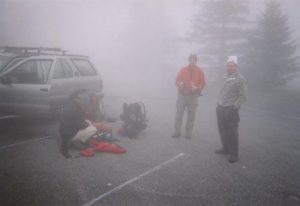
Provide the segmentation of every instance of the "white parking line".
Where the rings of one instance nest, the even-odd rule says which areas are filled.
[[[0,150],[4,150],[9,148],[17,146],[28,143],[33,142],[35,142],[40,141],[45,139],[54,137],[53,134],[52,136],[48,136],[34,139],[32,140],[24,141],[13,144],[8,145],[0,146]]]
[[[115,192],[120,190],[124,187],[138,180],[147,175],[148,175],[153,172],[156,171],[160,170],[161,168],[162,167],[172,162],[173,162],[179,158],[185,155],[184,153],[180,153],[174,157],[164,162],[159,165],[158,165],[147,171],[131,179],[116,187],[103,194],[102,194],[96,198],[93,199],[89,202],[83,205],[84,206],[90,206],[97,202],[98,201],[106,197]]]

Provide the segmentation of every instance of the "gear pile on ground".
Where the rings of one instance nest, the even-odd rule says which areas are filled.
[[[135,137],[143,130],[147,127],[146,113],[146,109],[144,103],[140,102],[135,102],[137,103],[124,103],[123,106],[123,113],[120,117],[123,122],[123,123],[122,127],[118,130],[118,133],[122,136]]]
[[[92,157],[94,156],[96,152],[101,152],[110,153],[121,154],[126,152],[126,150],[122,147],[112,142],[117,141],[119,141],[117,139],[113,138],[112,131],[112,126],[109,124],[100,122],[93,123],[93,124],[98,130],[98,131],[91,139],[87,148],[86,148],[80,152],[80,155],[84,157]]]

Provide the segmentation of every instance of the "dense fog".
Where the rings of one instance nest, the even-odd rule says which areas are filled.
[[[83,205],[88,206],[95,205],[241,205],[271,206],[276,205],[300,205],[300,142],[299,138],[300,108],[300,26],[300,0],[80,0],[0,0],[0,66],[0,205]],[[88,55],[102,77],[105,97],[103,101],[100,89],[101,80],[83,56],[66,55],[63,59],[61,49],[53,56],[49,55],[41,56],[39,47],[64,49],[69,54]],[[15,47],[35,47],[33,54],[24,49]],[[177,73],[179,78],[175,85]]]
[[[183,40],[191,29],[191,22],[198,8],[202,1],[189,0],[185,1],[175,0],[154,1],[120,0],[109,1],[105,0],[98,1],[94,0],[83,1],[79,0],[50,1],[46,0],[0,0],[0,22],[1,28],[0,45],[7,46],[28,46],[57,47],[65,49],[72,53],[89,55],[103,77],[105,86],[105,92],[112,95],[127,96],[133,95],[162,97],[168,95],[175,95],[174,79],[178,70],[187,63],[187,56],[191,53],[197,53],[199,45],[187,43]],[[283,12],[288,15],[290,25],[296,38],[300,35],[300,29],[296,27],[299,16],[297,9],[300,1],[290,0],[282,2]],[[264,9],[264,1],[252,0],[250,4],[250,15],[253,19]],[[198,64],[203,67],[208,77],[208,82],[214,81],[212,73],[206,66],[206,59],[200,58]],[[291,85],[298,85],[296,81]]]

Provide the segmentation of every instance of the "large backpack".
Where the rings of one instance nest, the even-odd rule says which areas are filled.
[[[123,105],[123,114],[121,114],[121,118],[124,122],[123,129],[123,134],[126,136],[133,137],[137,136],[138,133],[143,130],[147,127],[146,121],[146,109],[144,103],[140,102],[135,102],[137,103],[129,103],[131,104],[125,103]]]

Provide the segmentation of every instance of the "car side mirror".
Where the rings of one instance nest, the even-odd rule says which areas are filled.
[[[9,77],[5,75],[6,76],[1,76],[0,78],[0,82],[5,85],[11,84],[11,81]]]

